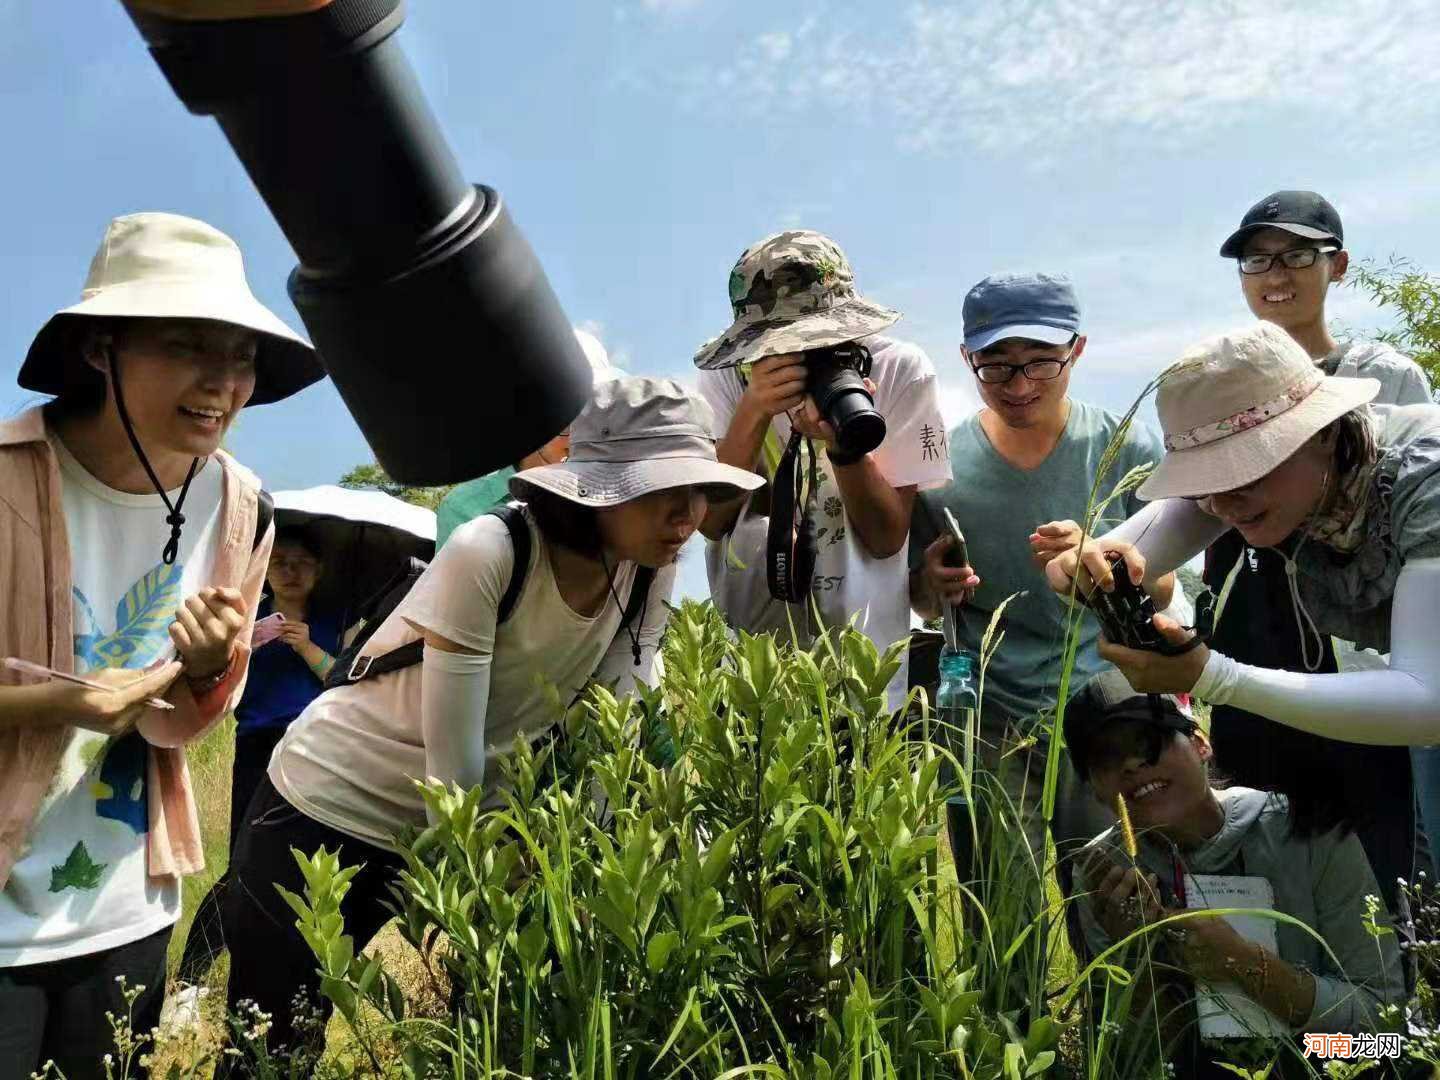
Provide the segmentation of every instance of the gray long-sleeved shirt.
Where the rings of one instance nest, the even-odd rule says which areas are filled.
[[[1316,998],[1311,1015],[1296,1032],[1370,1033],[1379,1030],[1379,1010],[1383,1005],[1402,1002],[1406,995],[1397,939],[1393,932],[1374,939],[1363,924],[1366,896],[1380,893],[1359,838],[1353,832],[1342,837],[1337,831],[1305,839],[1291,838],[1285,798],[1239,786],[1215,792],[1226,815],[1221,831],[1198,848],[1178,853],[1162,836],[1140,836],[1138,862],[1166,884],[1175,876],[1177,855],[1185,872],[1208,874],[1241,874],[1265,877],[1273,887],[1276,910],[1299,919],[1318,933],[1339,961],[1338,968],[1318,941],[1301,929],[1285,923],[1276,924],[1280,958],[1311,973],[1316,982]],[[1095,955],[1114,944],[1096,921],[1087,896],[1081,900],[1081,918],[1088,946]],[[1113,828],[1093,841],[1091,846],[1115,846]],[[1382,905],[1376,921],[1390,926]]]
[[[1339,343],[1336,349],[1318,362],[1327,375],[1352,378],[1376,378],[1381,384],[1381,389],[1374,403],[1392,405],[1429,404],[1433,401],[1425,374],[1415,362],[1383,342],[1348,340]]]

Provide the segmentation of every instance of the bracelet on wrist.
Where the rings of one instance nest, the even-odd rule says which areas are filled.
[[[235,655],[232,651],[226,665],[217,672],[211,675],[197,678],[186,674],[186,681],[193,695],[200,696],[211,692],[228,678],[233,669],[235,661]]]

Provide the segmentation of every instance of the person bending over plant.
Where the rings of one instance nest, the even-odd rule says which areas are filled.
[[[712,413],[700,397],[667,380],[627,377],[602,383],[573,424],[567,461],[523,470],[509,481],[514,503],[505,517],[485,514],[460,526],[349,667],[349,682],[319,695],[287,730],[248,809],[236,846],[223,928],[231,950],[230,1001],[252,1000],[272,1017],[272,1050],[289,1046],[295,1036],[289,1006],[297,990],[313,996],[322,985],[315,961],[276,885],[300,893],[306,885],[290,849],[338,851],[343,864],[362,863],[340,908],[358,950],[390,919],[387,890],[403,863],[395,851],[397,835],[428,824],[418,780],[433,778],[467,788],[484,785],[489,807],[504,800],[493,759],[523,739],[538,743],[554,728],[560,709],[593,681],[615,683],[617,694],[654,681],[655,655],[666,623],[677,555],[699,526],[710,498],[729,499],[760,486],[760,477],[717,462]]]

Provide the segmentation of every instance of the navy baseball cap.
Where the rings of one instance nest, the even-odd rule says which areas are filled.
[[[1266,228],[1277,228],[1306,239],[1331,240],[1343,248],[1343,228],[1339,214],[1331,203],[1314,191],[1278,191],[1267,196],[1250,208],[1244,216],[1239,227],[1227,238],[1219,251],[1222,258],[1237,258],[1243,254],[1244,245],[1251,235]]]
[[[963,304],[964,346],[973,353],[1005,338],[1022,338],[1057,345],[1065,344],[1079,334],[1080,307],[1069,278],[1063,275],[1006,273],[989,276],[977,284],[967,294]]]

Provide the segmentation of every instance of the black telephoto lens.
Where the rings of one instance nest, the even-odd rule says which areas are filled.
[[[289,292],[339,392],[387,472],[402,484],[445,484],[466,480],[522,459],[572,422],[592,392],[590,368],[541,266],[495,190],[467,182],[399,44],[401,0],[125,0],[126,7],[178,97],[192,113],[214,117],[300,260],[289,281]]]
[[[860,373],[850,366],[837,363],[821,355],[812,355],[808,367],[807,390],[814,399],[821,415],[835,430],[839,449],[845,454],[860,455],[873,451],[880,445],[886,435],[886,422],[878,411]]]

